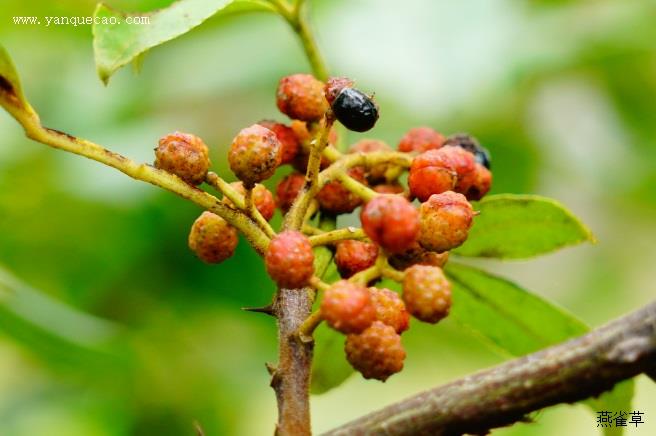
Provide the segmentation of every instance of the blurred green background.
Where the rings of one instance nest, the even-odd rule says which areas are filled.
[[[191,204],[90,161],[30,142],[6,112],[0,116],[0,435],[193,435],[193,420],[200,422],[208,435],[271,435],[277,410],[263,362],[276,360],[275,325],[270,318],[240,311],[241,307],[268,304],[274,289],[258,258],[242,240],[236,256],[219,266],[204,266],[186,248],[187,230],[199,211]],[[655,293],[656,229],[656,2],[648,0],[582,1],[439,0],[378,1],[312,0],[312,20],[332,73],[356,78],[361,89],[374,92],[381,107],[381,121],[369,135],[395,143],[410,126],[430,125],[446,133],[469,131],[493,152],[494,192],[538,193],[560,199],[591,227],[600,243],[570,249],[534,260],[517,262],[476,262],[560,304],[594,326],[650,302]],[[158,137],[175,130],[194,132],[211,145],[215,171],[232,179],[224,156],[230,140],[239,129],[263,118],[283,119],[275,109],[274,90],[280,76],[309,69],[294,36],[279,17],[261,14],[214,18],[190,33],[147,54],[139,76],[124,68],[105,89],[95,74],[90,27],[12,25],[12,16],[92,16],[95,0],[0,0],[0,39],[15,60],[28,96],[46,125],[96,141],[137,160],[150,162]],[[319,432],[408,395],[504,360],[449,319],[435,327],[416,324],[404,337],[408,352],[405,370],[384,384],[352,376],[344,385],[312,400],[314,428]],[[594,415],[579,405],[556,407],[537,414],[538,422],[493,432],[502,435],[598,434]],[[634,403],[646,422],[626,434],[656,434],[656,385],[640,376]],[[124,10],[144,11],[169,4],[170,0],[111,0],[108,4]]]

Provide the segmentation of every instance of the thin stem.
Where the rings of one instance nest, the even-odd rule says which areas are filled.
[[[330,288],[330,285],[322,281],[319,277],[315,276],[310,279],[310,285],[316,289],[321,291],[325,291]]]
[[[269,242],[267,235],[258,227],[254,221],[243,213],[233,209],[224,204],[220,200],[208,193],[188,184],[175,175],[146,164],[141,164],[92,142],[75,136],[42,126],[36,113],[30,113],[12,106],[2,104],[24,128],[27,137],[43,144],[91,159],[118,170],[134,179],[149,183],[167,190],[193,202],[203,208],[220,216],[243,233],[254,248],[261,254],[265,252]]]
[[[344,173],[352,167],[361,166],[368,169],[376,165],[388,163],[399,166],[403,168],[409,168],[412,163],[413,157],[407,153],[392,151],[383,151],[379,152],[345,154],[337,161],[322,171],[319,176],[319,189],[329,182],[339,178],[340,174]]]
[[[297,333],[300,340],[304,342],[310,342],[314,339],[312,337],[314,332],[323,320],[320,310],[315,310],[317,311],[312,312],[300,326]]]
[[[382,251],[377,259],[376,264],[380,270],[382,276],[386,278],[390,279],[399,283],[403,282],[405,275],[404,271],[399,271],[395,269],[389,264],[387,257]]]
[[[314,76],[320,80],[324,81],[328,79],[328,70],[324,60],[320,54],[319,49],[310,29],[307,19],[307,14],[305,1],[301,0],[297,1],[293,7],[283,0],[271,0],[271,2],[285,19],[297,35],[313,72]]]
[[[375,265],[368,268],[357,273],[348,279],[351,282],[365,286],[372,281],[378,279],[381,275],[381,269],[377,266],[379,265]]]
[[[330,130],[334,121],[331,110],[326,113],[323,121],[322,126],[319,130],[317,138],[312,142],[307,168],[306,179],[304,187],[287,214],[285,219],[284,228],[289,229],[299,229],[301,228],[309,206],[319,189],[319,172],[320,168],[322,151],[326,147]]]
[[[306,224],[304,224],[302,228],[302,232],[307,235],[321,235],[325,233],[327,233],[326,232],[316,227]]]
[[[361,228],[347,227],[315,235],[309,237],[310,243],[314,246],[334,244],[335,243],[343,240],[352,239],[358,240],[367,239],[367,236]]]
[[[273,238],[277,234],[255,206],[254,208],[252,203],[248,204],[248,189],[246,197],[238,191],[229,183],[213,172],[209,172],[206,176],[206,182],[215,189],[220,192],[238,208],[243,211],[252,219],[256,222],[261,229],[269,238]]]
[[[369,188],[352,177],[345,172],[341,172],[337,174],[337,179],[341,182],[342,186],[366,202],[370,201],[379,194],[375,191]]]

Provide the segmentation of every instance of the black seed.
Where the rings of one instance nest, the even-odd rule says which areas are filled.
[[[475,138],[467,134],[461,133],[450,136],[445,142],[444,145],[458,146],[470,152],[474,155],[476,162],[484,166],[489,169],[491,168],[490,155],[489,151],[485,148],[481,146],[479,142]]]
[[[370,130],[375,124],[379,116],[378,112],[378,108],[371,98],[357,89],[351,88],[344,88],[337,96],[332,105],[332,109],[336,119],[342,123],[347,128],[352,131],[363,132]]]

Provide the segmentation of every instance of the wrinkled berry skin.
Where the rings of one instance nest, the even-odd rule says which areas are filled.
[[[404,303],[397,293],[385,288],[379,289],[371,286],[369,289],[371,297],[376,313],[376,320],[381,322],[394,328],[396,333],[400,334],[409,328],[409,316]]]
[[[389,262],[392,267],[398,270],[404,270],[411,266],[416,264],[443,267],[449,259],[449,252],[443,252],[439,253],[427,250],[417,243],[412,247],[404,252],[393,255],[389,258]]]
[[[477,163],[476,168],[476,177],[472,185],[467,191],[466,196],[468,200],[476,201],[482,199],[489,191],[491,187],[492,181],[492,174],[490,170],[484,166]]]
[[[391,151],[392,149],[389,145],[382,141],[374,139],[362,139],[354,144],[349,148],[348,153],[366,153],[382,151]],[[370,168],[367,174],[367,178],[370,183],[374,184],[385,181],[387,172],[394,166],[383,162]]]
[[[204,211],[196,220],[193,224],[188,239],[188,243],[190,248],[203,262],[211,264],[221,263],[233,255],[238,242],[238,237],[237,230],[222,218],[212,212]]]
[[[332,181],[323,186],[316,196],[320,206],[321,210],[333,214],[340,214],[349,213],[362,204],[362,199],[344,187],[340,181]],[[364,169],[360,167],[355,167],[348,170],[347,173],[356,180],[364,184],[367,184],[364,174]]]
[[[296,74],[284,77],[280,81],[277,90],[277,105],[280,111],[293,119],[304,121],[317,121],[322,118],[329,107],[324,95],[324,84],[313,76],[308,74]]]
[[[362,92],[354,88],[343,88],[332,103],[332,109],[336,119],[342,123],[347,129],[358,132],[364,132],[369,130],[374,127],[378,119],[379,115],[378,107],[371,98]]]
[[[457,177],[456,183],[453,189],[456,192],[464,194],[466,193],[476,180],[476,162],[473,154],[460,147],[448,146],[443,146],[440,150],[441,153],[445,155],[456,173]]]
[[[273,195],[264,185],[256,184],[253,189],[253,201],[257,209],[265,220],[269,221],[272,217],[275,211],[276,204]],[[246,190],[244,187],[242,182],[234,182],[230,185],[241,194],[246,195]],[[227,205],[233,206],[232,202],[227,197],[223,200]]]
[[[439,194],[434,194],[420,207],[421,227],[419,238],[419,242],[425,249],[436,252],[444,252],[460,246],[467,238],[473,219],[473,209],[464,195],[450,191]]]
[[[388,184],[381,184],[375,185],[372,189],[376,192],[382,194],[405,194],[405,189],[401,184],[397,183],[392,183]]]
[[[256,183],[259,183],[272,176],[276,169],[281,164],[281,145],[275,133],[263,126],[255,124],[240,131],[233,141],[229,150],[228,159],[231,169],[236,176],[247,186],[251,186]]]
[[[176,175],[188,183],[193,185],[197,185],[203,182],[211,163],[209,157],[209,150],[205,143],[198,137],[192,134],[178,132],[174,132],[161,138],[155,151],[156,158],[154,163],[154,167],[167,171]]]
[[[377,320],[367,329],[361,333],[348,335],[345,345],[345,351],[347,359],[352,366],[363,375],[364,379],[375,379],[384,381],[392,375],[402,370],[406,354],[401,342],[401,337],[393,328]]]
[[[360,333],[371,325],[375,320],[376,312],[371,300],[370,292],[367,288],[344,280],[341,280],[332,285],[329,289],[325,291],[320,308],[322,318],[326,321],[329,326],[336,330],[346,334],[353,333]]]
[[[338,243],[335,255],[335,263],[342,278],[348,278],[361,271],[373,266],[378,255],[379,250],[377,246],[371,243],[353,240],[346,240]]]
[[[418,265],[414,265],[406,270],[403,283],[403,299],[410,314],[421,321],[434,324],[448,315],[452,303],[451,290],[451,286],[440,267]]]
[[[398,150],[402,152],[417,152],[422,153],[429,150],[438,149],[443,146],[445,139],[442,134],[429,127],[417,127],[409,130],[401,139],[398,145]]]
[[[286,164],[290,164],[295,158],[299,152],[301,147],[300,141],[292,128],[283,124],[268,120],[262,120],[258,124],[269,129],[275,133],[281,145],[281,165]]]
[[[411,194],[416,197],[422,202],[427,200],[431,195],[440,193],[454,189],[458,180],[457,173],[449,156],[439,149],[429,150],[415,157],[412,162],[409,173],[408,182]]]
[[[418,212],[407,199],[397,195],[379,195],[367,203],[360,212],[360,217],[363,229],[369,238],[390,253],[400,253],[411,247],[415,242],[419,233],[419,216]]]
[[[314,271],[314,256],[311,245],[307,237],[301,233],[296,231],[284,231],[273,238],[270,243],[267,251],[265,255],[265,263],[266,269],[269,275],[277,284],[281,288],[297,289],[305,286],[313,275]]]
[[[287,213],[296,198],[303,187],[305,182],[305,176],[300,173],[291,173],[278,183],[276,190],[276,203],[283,213]]]
[[[486,148],[482,147],[476,138],[468,134],[460,133],[451,136],[447,139],[444,145],[458,146],[468,151],[474,155],[476,162],[482,165],[487,169],[491,169],[491,160],[489,152]]]
[[[353,88],[354,83],[351,79],[344,77],[330,77],[326,83],[324,90],[326,99],[331,106],[334,101],[341,91],[345,88]]]

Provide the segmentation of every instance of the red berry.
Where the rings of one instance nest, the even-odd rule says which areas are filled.
[[[390,253],[397,253],[405,251],[415,243],[419,232],[419,215],[417,211],[407,199],[397,195],[379,195],[367,203],[361,211],[360,217],[363,229],[369,238]]]
[[[314,256],[311,245],[307,237],[301,233],[296,231],[284,231],[273,238],[270,243],[267,251],[265,255],[265,264],[267,272],[280,288],[287,288],[292,289],[304,287],[313,275],[314,271]]]
[[[366,153],[382,151],[392,151],[391,147],[382,141],[373,139],[364,139],[357,142],[351,146],[348,152],[351,153]],[[371,167],[368,172],[367,175],[368,180],[372,183],[382,182],[386,180],[386,176],[389,170],[397,167],[386,163],[382,163]]]
[[[291,163],[298,154],[301,147],[300,142],[296,134],[292,128],[284,124],[269,120],[259,121],[259,124],[269,129],[275,133],[281,145],[281,165]]]
[[[454,188],[457,182],[457,174],[450,156],[442,151],[441,149],[427,151],[419,155],[414,158],[410,168],[408,182],[411,194],[418,198],[421,201],[426,201],[432,194],[436,194],[450,190]]]
[[[402,185],[395,183],[388,184],[381,184],[375,185],[372,189],[376,192],[382,194],[403,194],[405,191]]]
[[[468,190],[466,194],[467,199],[472,200],[479,200],[483,198],[489,191],[491,187],[492,181],[492,174],[490,170],[483,165],[476,163],[476,176],[475,180]]]
[[[284,77],[280,80],[277,91],[277,105],[280,111],[291,118],[306,121],[316,121],[320,120],[328,109],[328,103],[325,98],[324,93],[324,84],[309,74],[296,74]]]
[[[376,313],[368,289],[362,286],[349,282],[345,280],[341,280],[332,285],[329,289],[325,291],[320,307],[321,315],[330,327],[345,334],[361,332],[371,325],[375,319]]]
[[[298,120],[292,120],[290,127],[294,133],[299,142],[302,143],[312,140],[312,135],[308,130],[306,122]]]
[[[457,175],[457,181],[453,191],[460,193],[465,194],[476,180],[477,175],[475,158],[472,153],[458,146],[443,146],[440,150],[450,161]]]
[[[401,343],[401,338],[392,327],[379,321],[375,321],[368,329],[359,334],[351,334],[347,336],[345,347],[346,356],[349,363],[367,379],[376,379],[384,381],[390,376],[402,370],[406,354]]]
[[[421,227],[418,241],[427,250],[438,252],[448,251],[461,245],[467,238],[473,219],[473,210],[470,204],[462,194],[449,191],[440,194],[434,194],[420,207]]]
[[[232,226],[227,223],[224,219],[213,213],[204,211],[196,220],[193,224],[188,239],[188,243],[191,250],[203,261],[207,263],[219,263],[227,259],[233,255],[238,242],[237,230]]]
[[[211,163],[209,157],[209,150],[205,143],[198,137],[192,134],[177,132],[162,137],[159,141],[158,147],[155,150],[156,159],[154,163],[155,167],[167,171],[176,175],[188,183],[193,185],[197,185],[203,182]]]
[[[326,99],[331,106],[332,104],[339,94],[344,88],[349,88],[353,87],[354,83],[351,79],[344,77],[330,77],[326,83],[324,90]]]
[[[247,185],[258,183],[272,176],[281,161],[281,145],[274,132],[260,125],[256,124],[240,131],[234,139],[230,148],[228,158],[231,169],[239,179]]]
[[[326,212],[333,214],[340,214],[349,213],[362,204],[361,198],[344,187],[340,181],[332,181],[323,186],[316,196],[321,209]],[[364,169],[360,167],[349,168],[347,172],[350,176],[362,183],[366,185],[366,180],[364,176]]]
[[[380,321],[394,328],[396,332],[400,334],[408,329],[409,325],[409,314],[406,309],[404,303],[397,293],[385,288],[379,289],[374,287],[370,287],[371,298],[376,312],[376,320]]]
[[[411,129],[403,136],[398,145],[399,151],[406,152],[417,152],[421,153],[429,150],[441,148],[446,139],[442,134],[429,127],[417,127]]]
[[[452,303],[451,294],[451,286],[439,267],[420,265],[415,265],[405,270],[403,285],[403,299],[410,314],[421,321],[434,324],[448,315]]]
[[[276,201],[279,208],[285,213],[289,210],[305,183],[305,175],[298,173],[291,173],[278,183],[276,190]]]
[[[275,211],[276,204],[272,194],[264,185],[256,184],[253,189],[252,196],[253,194],[253,201],[257,209],[265,220],[269,221],[272,217]],[[234,182],[230,185],[241,194],[246,195],[246,190],[244,187],[242,182]],[[225,203],[232,206],[232,203],[227,197],[223,199]]]
[[[341,277],[348,278],[357,273],[374,265],[377,257],[379,249],[375,244],[353,240],[346,240],[338,243],[335,256],[335,262]]]
[[[405,252],[393,255],[389,258],[389,262],[392,267],[399,270],[404,270],[411,266],[416,264],[443,267],[448,260],[449,252],[436,253],[432,251],[428,251],[417,243],[415,245]]]

